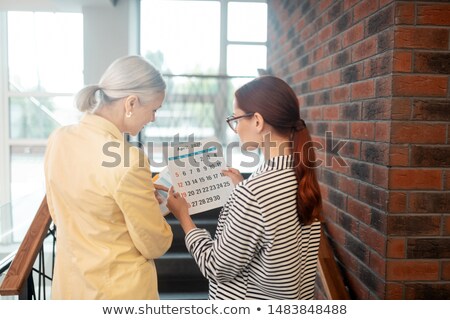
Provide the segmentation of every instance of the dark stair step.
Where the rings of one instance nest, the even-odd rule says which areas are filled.
[[[188,252],[185,245],[185,235],[177,219],[171,213],[165,218],[171,226],[173,233],[173,239],[172,246],[164,256],[159,259],[155,260],[158,277],[158,284],[160,299],[165,300],[174,300],[187,299],[192,300],[208,298],[208,281],[201,273],[198,266],[192,257]],[[193,221],[196,223],[197,227],[207,229],[214,238],[214,236],[221,208],[217,208],[209,211],[192,216]]]
[[[163,256],[162,258],[155,260],[158,277],[158,287],[160,293],[197,293],[208,292],[208,281],[201,273],[198,266],[189,253],[173,253]]]
[[[169,249],[166,254],[167,255],[171,253],[179,253],[183,252],[186,253],[188,252],[186,248],[185,241],[185,235],[183,231],[179,222],[175,220],[170,220],[172,221],[168,221],[172,229],[173,234],[173,238],[172,245]],[[213,238],[216,230],[216,223],[212,221],[208,220],[201,220],[199,219],[195,221],[198,228],[202,228],[207,230]]]

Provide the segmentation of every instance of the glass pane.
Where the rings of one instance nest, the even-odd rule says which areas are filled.
[[[153,0],[141,0],[141,54],[145,56],[165,73],[178,74],[217,74],[219,69],[220,47],[220,3],[216,1],[175,1]]]
[[[10,148],[11,152],[11,190],[12,208],[13,212],[12,217],[12,223],[15,228],[25,223],[29,224],[32,220],[45,194],[45,182],[43,161],[44,161],[45,146],[14,146]],[[17,231],[14,241],[21,241],[24,235]],[[26,232],[26,229],[19,228],[23,231]]]
[[[267,50],[266,46],[260,45],[228,45],[227,50],[227,75],[234,75],[258,76],[257,69],[266,69],[266,64]]]
[[[233,41],[245,41],[266,42],[267,38],[267,4],[263,3],[246,3],[230,2],[228,5],[228,40]]]
[[[9,78],[11,91],[32,91],[61,92],[68,93],[77,91],[83,84],[83,17],[81,13],[19,12],[8,12],[8,38]]]
[[[60,126],[75,123],[80,119],[82,114],[73,106],[73,97],[66,97],[42,98],[26,97],[18,97],[10,98],[10,135],[11,139],[47,139],[51,132],[56,128]]]

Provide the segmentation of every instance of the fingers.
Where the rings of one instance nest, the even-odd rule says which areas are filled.
[[[155,195],[157,200],[159,204],[161,204],[165,201],[164,200],[161,195],[157,192],[155,192]]]
[[[178,199],[180,196],[178,192],[175,192],[173,187],[174,186],[170,187],[168,191],[169,195],[169,197],[174,197],[172,198]]]
[[[170,189],[169,188],[163,185],[158,184],[154,184],[155,189],[160,190],[162,190],[166,192]]]
[[[221,171],[224,173],[224,174],[241,176],[241,174],[239,170],[234,168],[230,168],[232,167],[228,168],[224,170]]]

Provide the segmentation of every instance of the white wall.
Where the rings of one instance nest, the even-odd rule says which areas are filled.
[[[115,7],[93,7],[91,6],[83,8],[84,30],[84,74],[85,84],[89,84],[98,83],[101,76],[111,62],[120,57],[130,54],[136,54],[138,51],[139,17],[138,12],[139,0],[120,0]]]

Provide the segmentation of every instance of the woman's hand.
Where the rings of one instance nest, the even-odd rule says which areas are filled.
[[[242,181],[245,180],[239,171],[239,170],[232,168],[227,168],[229,169],[222,170],[222,172],[223,174],[231,179],[234,185],[236,185]]]
[[[164,198],[163,197],[158,191],[159,190],[166,192],[170,191],[169,190],[166,186],[158,184],[154,184],[155,189],[155,196],[158,201],[159,204],[162,204],[164,202]]]
[[[188,232],[193,229],[197,227],[193,222],[189,214],[189,205],[186,200],[186,199],[182,197],[179,193],[173,191],[175,190],[171,186],[168,192],[167,206],[169,210],[170,210],[180,223],[185,233],[189,233]]]

